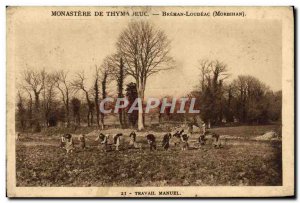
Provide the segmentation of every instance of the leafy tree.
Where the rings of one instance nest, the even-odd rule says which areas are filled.
[[[99,100],[100,102],[99,95],[99,83],[98,85],[100,77],[99,74],[100,71],[98,67],[96,67],[96,74],[94,84],[94,94],[95,104],[96,118],[96,122],[99,127],[100,125],[100,115]]]
[[[112,62],[110,57],[109,56],[105,58],[101,67],[101,84],[102,96],[102,100],[106,99],[108,94],[107,91],[107,85],[108,85],[110,81],[110,77],[113,70],[112,67]],[[105,126],[104,121],[104,113],[101,112],[101,126],[103,130]],[[105,109],[105,106],[104,107]]]
[[[118,98],[124,98],[124,91],[123,93],[124,87],[124,81],[127,75],[125,70],[124,63],[122,56],[118,53],[116,54],[114,54],[109,57],[108,58],[111,71],[110,72],[113,79],[117,82],[117,86]],[[118,111],[119,116],[119,120],[121,127],[126,127],[126,114],[125,109],[119,109],[119,113]]]
[[[201,95],[200,93],[201,105],[200,112],[202,120],[208,123],[208,125],[212,124],[215,125],[221,123],[224,115],[224,91],[223,82],[228,76],[227,70],[227,66],[223,63],[217,60],[213,61],[207,61],[207,60],[200,63],[200,69],[201,73],[200,82],[200,86]]]
[[[274,92],[272,91],[268,91],[266,95],[267,101],[268,101],[269,111],[269,119],[272,121],[281,121],[282,107],[282,91],[278,91]]]
[[[232,82],[235,97],[237,103],[236,108],[235,115],[241,123],[264,123],[268,122],[269,118],[269,103],[272,102],[267,99],[266,94],[269,90],[269,88],[255,77],[248,75],[241,75]]]

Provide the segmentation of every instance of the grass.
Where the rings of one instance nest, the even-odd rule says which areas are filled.
[[[138,137],[138,142],[142,142],[145,150],[125,149],[119,152],[115,151],[103,152],[96,147],[96,143],[91,139],[87,142],[88,148],[84,150],[77,149],[74,153],[66,154],[64,150],[57,147],[59,143],[59,137],[32,136],[30,135],[18,141],[16,151],[16,164],[17,186],[170,186],[225,185],[282,185],[281,147],[281,143],[264,143],[256,142],[246,145],[226,145],[222,148],[216,149],[208,145],[200,149],[194,149],[183,151],[172,146],[169,151],[163,151],[161,147],[156,151],[150,152],[143,137]],[[255,135],[275,127],[269,126],[262,127],[257,126],[244,127],[240,126],[233,128],[229,127],[220,129],[215,129],[227,135],[240,136],[246,137]],[[123,147],[128,141],[127,136],[123,141]]]
[[[229,135],[235,137],[242,137],[244,138],[262,135],[266,132],[270,131],[274,131],[281,135],[281,127],[283,127],[279,124],[272,124],[268,125],[256,125],[248,126],[242,125],[244,126],[224,127],[215,127],[209,130],[217,133],[221,135]],[[74,126],[69,128],[61,127],[52,127],[43,129],[43,131],[39,134],[44,137],[45,135],[50,137],[53,136],[61,135],[66,133],[77,134],[87,134],[93,132],[93,131],[98,129],[98,127],[94,126],[90,127],[86,126],[83,126],[76,128]],[[166,132],[166,128],[171,128],[172,125],[168,125],[165,128],[163,124],[161,127],[152,127],[151,130],[156,133]],[[111,129],[107,129],[103,132],[120,131],[128,133],[129,133],[135,129],[118,129],[114,128],[113,130]],[[29,134],[31,133],[26,133]]]
[[[246,126],[226,127],[212,128],[211,131],[215,132],[221,135],[229,135],[235,137],[252,138],[250,137],[262,135],[267,132],[270,131],[274,131],[281,135],[281,125],[275,124],[271,124],[273,125],[262,125]]]

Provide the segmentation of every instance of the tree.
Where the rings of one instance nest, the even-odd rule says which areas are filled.
[[[33,93],[35,102],[34,103],[34,117],[35,117],[33,122],[35,127],[34,131],[38,132],[41,130],[40,121],[41,120],[40,113],[40,96],[41,92],[44,88],[45,75],[45,71],[44,70],[40,71],[29,70],[25,70],[23,74],[24,74],[24,85],[27,90]]]
[[[86,79],[84,74],[82,71],[81,73],[77,73],[77,79],[74,80],[72,84],[73,88],[77,91],[82,90],[84,92],[86,99],[86,100],[88,107],[88,111],[87,118],[88,126],[91,126],[93,124],[93,120],[94,104],[91,100],[90,97],[89,92],[87,88],[85,83]]]
[[[231,84],[229,84],[229,85],[225,87],[225,92],[226,92],[224,96],[225,96],[225,106],[224,113],[226,120],[226,122],[233,122],[234,120],[234,114],[235,98],[233,96],[233,88]]]
[[[113,66],[113,61],[111,57],[109,56],[107,56],[104,60],[101,67],[101,84],[102,96],[102,100],[106,99],[107,97],[107,87],[111,80],[111,76],[114,70]],[[105,126],[104,121],[104,114],[105,113],[101,112],[101,126],[103,130]],[[105,109],[105,105],[104,103],[104,107]]]
[[[172,67],[169,66],[173,59],[169,56],[170,42],[167,38],[166,34],[162,30],[156,29],[153,25],[146,21],[139,21],[137,22],[131,22],[125,30],[120,34],[117,44],[118,51],[122,57],[126,68],[125,70],[127,74],[132,76],[135,79],[138,96],[141,100],[143,105],[144,101],[144,94],[148,77],[162,70],[170,69]],[[138,129],[140,130],[144,129],[143,116],[143,107],[139,104],[138,125]]]
[[[227,69],[227,65],[217,60],[211,61],[205,60],[200,62],[200,72],[201,70],[200,79],[200,88],[201,92],[200,96],[201,102],[201,109],[200,113],[203,120],[208,123],[208,127],[211,124],[217,124],[221,122],[223,118],[224,112],[224,102],[225,104],[223,82],[228,76]]]
[[[126,96],[128,100],[129,104],[127,110],[127,112],[135,100],[138,96],[136,85],[136,84],[132,82],[128,84],[127,83],[126,90]],[[134,110],[132,113],[128,114],[128,118],[129,122],[133,128],[134,126],[135,128],[138,118],[138,111]]]
[[[51,108],[51,109],[47,115],[47,127],[52,127],[57,126],[58,120],[63,121],[65,116],[65,109],[60,107],[60,102],[56,101],[54,101],[53,104],[54,107],[55,105],[55,108]]]
[[[207,87],[208,83],[208,80],[207,80],[211,71],[210,69],[212,65],[212,62],[208,60],[201,60],[200,62],[199,60],[200,78],[200,86],[201,92],[204,92],[206,87]]]
[[[268,105],[269,107],[269,119],[273,121],[281,121],[282,105],[282,91],[278,91],[274,92],[272,91],[268,91],[266,94],[267,101],[269,101]]]
[[[72,106],[74,121],[74,123],[77,125],[75,126],[80,126],[80,111],[81,103],[79,99],[77,98],[72,98],[71,102]]]
[[[94,85],[94,94],[95,102],[96,118],[97,126],[100,126],[100,115],[99,100],[99,79],[100,75],[99,74],[100,70],[96,65],[96,73]]]
[[[112,78],[116,80],[117,84],[118,99],[119,98],[124,98],[124,92],[123,94],[124,86],[124,81],[126,77],[126,74],[123,59],[120,54],[113,54],[113,55],[109,57],[111,69],[111,74]],[[121,127],[126,127],[126,114],[125,109],[119,109],[118,115],[119,113],[119,120]]]
[[[56,80],[56,86],[60,93],[61,93],[62,99],[65,109],[66,113],[67,127],[71,126],[70,125],[70,102],[69,100],[70,96],[71,84],[68,80],[68,72],[67,72],[63,70],[56,73],[55,82]]]
[[[118,75],[117,79],[118,93],[118,98],[123,98],[124,96],[123,92],[124,76],[124,65],[122,57],[120,59]],[[119,120],[122,127],[125,127],[126,125],[125,121],[126,123],[125,117],[125,113],[124,109],[120,109],[118,113],[119,113]]]
[[[110,77],[110,79],[115,80],[117,84],[117,94],[118,98],[124,98],[124,94],[123,91],[124,87],[124,82],[126,75],[123,59],[119,53],[118,53],[110,56],[106,57],[103,63],[103,71],[107,72]],[[119,120],[121,127],[126,127],[126,114],[124,109],[119,109],[118,113],[119,115]]]
[[[18,96],[17,109],[17,116],[16,116],[21,126],[22,131],[24,131],[26,127],[26,110],[24,102],[24,99],[21,94],[19,90],[17,96]]]
[[[269,106],[268,101],[266,98],[266,93],[270,90],[267,86],[254,77],[249,75],[241,75],[232,82],[233,87],[234,95],[237,101],[236,111],[235,114],[239,121],[243,123],[264,123],[268,121],[268,110]]]
[[[18,86],[18,93],[19,93],[21,98],[18,99],[22,100],[22,104],[26,110],[24,116],[23,114],[25,121],[25,126],[26,128],[28,124],[29,126],[27,127],[32,128],[34,124],[33,119],[33,98],[31,89],[27,87],[27,86],[22,83],[24,82],[22,79],[21,83],[17,84]]]
[[[53,116],[53,112],[57,109],[54,109],[55,105],[54,106],[55,91],[54,86],[55,88],[56,80],[56,75],[50,73],[44,72],[44,76],[43,85],[44,86],[43,91],[43,105],[44,119],[45,127],[49,127],[50,125],[49,120],[52,113]],[[54,122],[51,123],[52,127]],[[57,122],[56,120],[55,125]]]
[[[103,73],[103,77],[101,82],[102,86],[102,98],[103,100],[106,99],[107,95],[106,89],[107,87],[107,80],[108,74],[105,70]],[[105,126],[104,121],[104,113],[101,113],[101,124],[103,130]]]

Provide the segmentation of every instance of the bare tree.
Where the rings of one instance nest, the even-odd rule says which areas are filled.
[[[119,37],[117,44],[118,51],[121,55],[124,61],[126,68],[126,73],[132,76],[136,81],[138,96],[142,101],[143,104],[144,100],[144,94],[146,86],[147,78],[152,75],[162,70],[171,69],[170,63],[173,59],[169,55],[170,46],[170,42],[167,38],[166,34],[162,30],[156,29],[153,25],[146,21],[139,21],[130,23],[127,28],[123,31]],[[143,118],[143,107],[139,105],[138,128],[140,130],[144,129]]]
[[[44,77],[43,84],[44,82],[43,97],[43,104],[44,118],[45,126],[48,127],[49,127],[49,120],[50,114],[53,109],[54,105],[55,94],[56,75],[51,73],[48,73],[44,72]]]
[[[21,82],[17,84],[18,88],[18,92],[22,98],[23,102],[24,107],[25,105],[26,112],[24,116],[26,120],[26,122],[25,120],[26,126],[25,126],[26,128],[29,123],[29,127],[32,128],[33,124],[34,124],[32,120],[33,116],[33,98],[31,89],[29,89],[27,85],[23,83],[25,82],[22,80]]]
[[[44,70],[40,71],[28,70],[28,69],[24,71],[24,87],[29,91],[33,93],[35,102],[34,103],[34,113],[35,117],[34,121],[35,127],[35,131],[40,131],[40,96],[42,89],[43,91],[44,85],[45,76],[45,72]]]
[[[215,61],[213,61],[211,67],[212,77],[213,81],[212,81],[215,88],[217,88],[218,84],[219,83],[223,81],[228,78],[229,74],[227,72],[227,65],[217,60]]]
[[[93,117],[94,103],[91,101],[88,88],[87,88],[85,83],[86,79],[84,73],[82,72],[76,74],[77,78],[72,82],[72,87],[76,90],[74,91],[78,91],[80,90],[84,92],[86,99],[86,100],[88,107],[88,111],[87,118],[88,126],[91,126],[93,123]]]
[[[209,75],[211,71],[210,68],[212,64],[209,60],[201,60],[200,62],[199,60],[200,78],[200,84],[201,88],[200,86],[202,92],[204,92],[205,88],[205,87],[207,84],[207,78]]]
[[[55,77],[56,85],[57,88],[61,94],[63,103],[66,111],[67,127],[71,126],[70,125],[70,101],[71,84],[68,80],[68,72],[63,70],[62,71],[58,71],[56,74],[56,79]]]

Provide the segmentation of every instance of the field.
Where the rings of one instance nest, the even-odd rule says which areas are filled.
[[[218,185],[282,185],[281,146],[281,141],[259,141],[251,140],[253,137],[261,135],[264,131],[275,130],[279,129],[277,125],[270,125],[268,126],[246,126],[232,127],[227,130],[223,128],[212,129],[223,135],[232,136],[233,141],[235,137],[243,137],[246,139],[238,139],[238,143],[229,141],[223,144],[222,148],[214,148],[209,144],[203,147],[198,148],[195,141],[198,135],[193,135],[190,142],[190,149],[186,151],[182,151],[178,148],[172,145],[170,151],[163,151],[160,143],[157,151],[150,151],[147,147],[147,145],[142,133],[138,134],[138,142],[142,144],[143,149],[127,149],[128,137],[129,130],[124,130],[123,148],[119,151],[102,152],[94,141],[95,135],[91,133],[87,135],[88,139],[87,144],[88,148],[84,150],[76,149],[74,153],[66,154],[64,150],[58,147],[59,143],[59,136],[27,135],[21,138],[17,143],[16,149],[17,151],[16,164],[17,186],[175,186]],[[156,133],[160,140],[163,133]],[[107,130],[113,132],[118,130]]]

